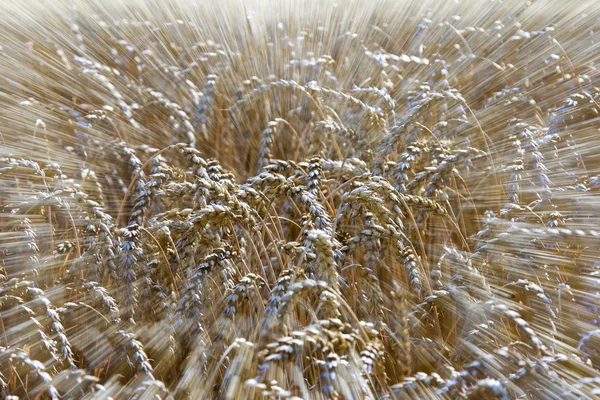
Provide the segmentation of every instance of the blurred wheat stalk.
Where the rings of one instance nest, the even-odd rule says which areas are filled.
[[[5,398],[348,399],[576,399],[600,397],[599,120],[600,4],[595,2],[519,1],[434,1],[198,3],[180,1],[80,2],[1,3],[0,9],[0,392]]]

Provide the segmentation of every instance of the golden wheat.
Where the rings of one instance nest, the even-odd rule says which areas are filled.
[[[0,393],[4,398],[327,399],[600,399],[600,242],[599,81],[600,5],[593,1],[518,0],[412,1],[273,1],[217,2],[173,0],[91,1],[31,1],[0,3]]]

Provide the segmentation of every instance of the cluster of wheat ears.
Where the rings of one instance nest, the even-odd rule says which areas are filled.
[[[206,399],[587,399],[600,398],[600,160],[599,117],[600,5],[594,2],[495,1],[255,2],[222,3],[138,0],[124,3],[51,1],[0,4],[0,396],[13,399],[141,398]]]

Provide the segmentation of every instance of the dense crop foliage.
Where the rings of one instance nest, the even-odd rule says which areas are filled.
[[[220,3],[172,1],[90,2],[6,2],[0,9],[0,394],[22,398],[329,399],[589,399],[600,397],[600,197],[599,81],[600,5],[596,2],[450,1],[298,2]]]

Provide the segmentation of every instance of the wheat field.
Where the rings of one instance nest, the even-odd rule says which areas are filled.
[[[0,396],[7,399],[588,399],[600,399],[600,3],[596,1],[444,0],[305,1],[79,0],[0,1]]]

